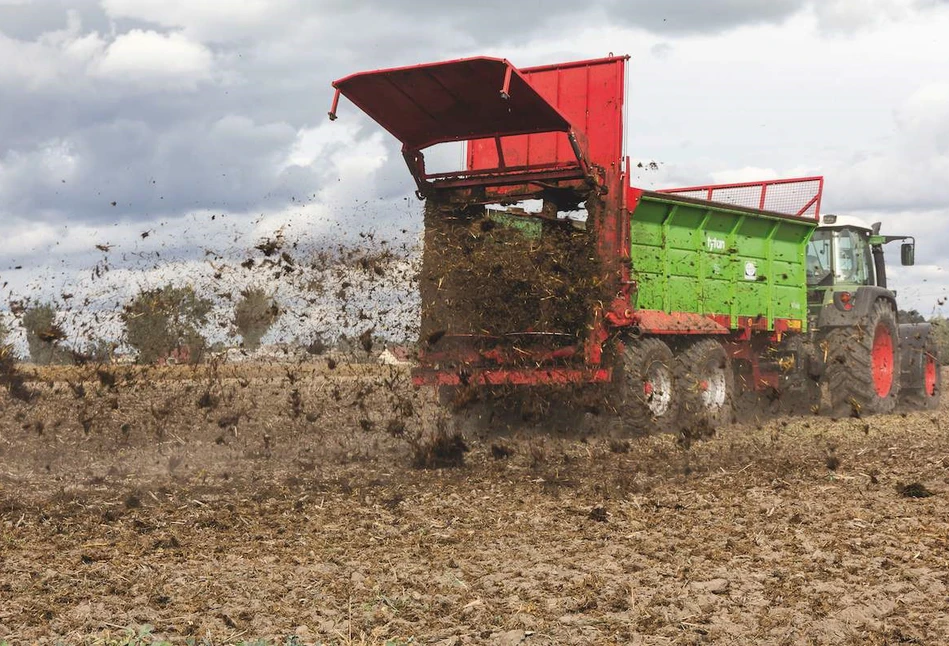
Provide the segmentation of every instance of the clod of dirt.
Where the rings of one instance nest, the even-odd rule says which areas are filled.
[[[141,507],[142,505],[140,498],[133,493],[131,493],[125,498],[124,503],[127,509],[133,509]]]
[[[493,641],[501,646],[517,646],[526,640],[527,634],[523,629],[515,629],[495,636]]]
[[[386,509],[390,511],[394,511],[398,509],[401,504],[404,500],[404,496],[398,493],[393,495],[382,500],[382,504]]]
[[[387,434],[392,437],[399,438],[404,436],[406,432],[406,426],[403,420],[394,418],[387,423],[386,430]]]
[[[413,451],[413,463],[416,468],[425,469],[450,468],[464,466],[464,454],[470,450],[460,434],[440,431],[431,440],[414,442]]]
[[[361,333],[358,339],[361,347],[367,354],[371,352],[373,347],[373,337],[372,339],[373,328],[370,328]]]
[[[219,428],[225,429],[237,426],[241,418],[241,412],[237,411],[238,412],[229,413],[224,415],[219,418],[217,424]]]
[[[841,463],[840,459],[836,455],[832,454],[827,457],[826,462],[826,467],[832,471],[836,471],[839,467]]]
[[[103,369],[96,370],[96,375],[101,385],[111,390],[115,390],[117,382],[116,375],[111,371]]]
[[[109,509],[104,511],[102,515],[103,521],[110,523],[114,522],[118,520],[122,517],[123,513],[119,510],[113,509]]]
[[[219,399],[216,395],[212,394],[210,390],[206,390],[196,402],[197,407],[202,408],[213,409],[217,407],[219,403]]]
[[[152,549],[179,549],[182,545],[175,535],[171,534],[166,537],[160,538],[154,541],[152,545]]]
[[[506,459],[515,453],[515,451],[509,447],[502,444],[491,444],[491,453],[492,457],[496,460]]]
[[[328,350],[327,346],[325,342],[318,338],[309,343],[306,348],[306,351],[311,355],[318,356],[323,354]]]
[[[900,485],[897,489],[899,494],[904,497],[913,498],[927,498],[935,495],[933,491],[928,490],[921,482],[914,482],[904,485]]]
[[[298,388],[294,388],[288,397],[288,405],[289,403],[291,417],[295,419],[300,417],[304,411],[302,396]]]
[[[258,250],[267,257],[270,257],[276,254],[283,246],[284,241],[281,234],[279,233],[273,238],[268,238],[264,240],[259,244],[254,247]]]
[[[694,588],[706,592],[719,595],[727,593],[730,588],[730,583],[727,579],[721,578],[718,578],[707,581],[699,582],[695,582],[692,584]]]
[[[609,444],[609,448],[612,453],[620,454],[624,454],[629,453],[631,449],[631,443],[627,440],[620,440],[615,438],[610,440]]]
[[[26,385],[26,380],[17,368],[12,349],[8,346],[0,345],[0,387],[5,387],[13,398],[28,403],[32,401],[37,395],[36,391]]]
[[[593,507],[587,516],[592,520],[598,522],[608,522],[608,517],[607,512],[605,508],[601,506]]]

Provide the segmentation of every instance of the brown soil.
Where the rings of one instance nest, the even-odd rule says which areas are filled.
[[[416,643],[503,644],[942,644],[949,640],[945,601],[949,587],[949,430],[941,428],[942,411],[862,419],[784,418],[759,426],[732,426],[685,450],[671,435],[628,440],[601,433],[493,433],[465,437],[464,467],[438,470],[415,470],[409,431],[391,422],[415,416],[400,372],[248,366],[237,369],[119,371],[106,380],[92,371],[26,373],[38,396],[27,402],[0,392],[0,642],[82,643],[117,635],[128,625],[152,624],[156,634],[181,643],[189,636],[227,643],[297,634],[303,643],[376,643],[413,637]],[[908,485],[931,496],[908,497]]]

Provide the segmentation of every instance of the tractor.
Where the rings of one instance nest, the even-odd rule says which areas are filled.
[[[915,239],[910,236],[880,235],[881,223],[868,224],[854,216],[828,215],[822,217],[806,248],[808,312],[823,367],[822,381],[827,383],[833,409],[862,413],[888,413],[899,404],[932,408],[937,406],[941,383],[937,349],[928,323],[900,323],[898,317],[897,294],[888,288],[883,246],[901,240],[901,265],[910,266],[915,262]]]

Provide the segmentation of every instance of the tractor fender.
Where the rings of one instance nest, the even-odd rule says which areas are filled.
[[[880,299],[887,301],[892,307],[897,312],[896,298],[893,292],[885,288],[877,286],[861,286],[855,292],[852,300],[853,306],[851,310],[843,310],[832,304],[824,306],[819,313],[817,323],[818,329],[826,329],[838,327],[849,327],[864,324],[868,317],[875,302]]]

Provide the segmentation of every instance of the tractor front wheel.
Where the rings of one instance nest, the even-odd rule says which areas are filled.
[[[896,313],[889,304],[882,300],[875,303],[871,309],[865,325],[831,330],[826,339],[827,357],[825,378],[829,384],[831,403],[836,414],[851,414],[857,416],[864,414],[888,413],[894,410],[900,388],[900,371],[899,340]]]

